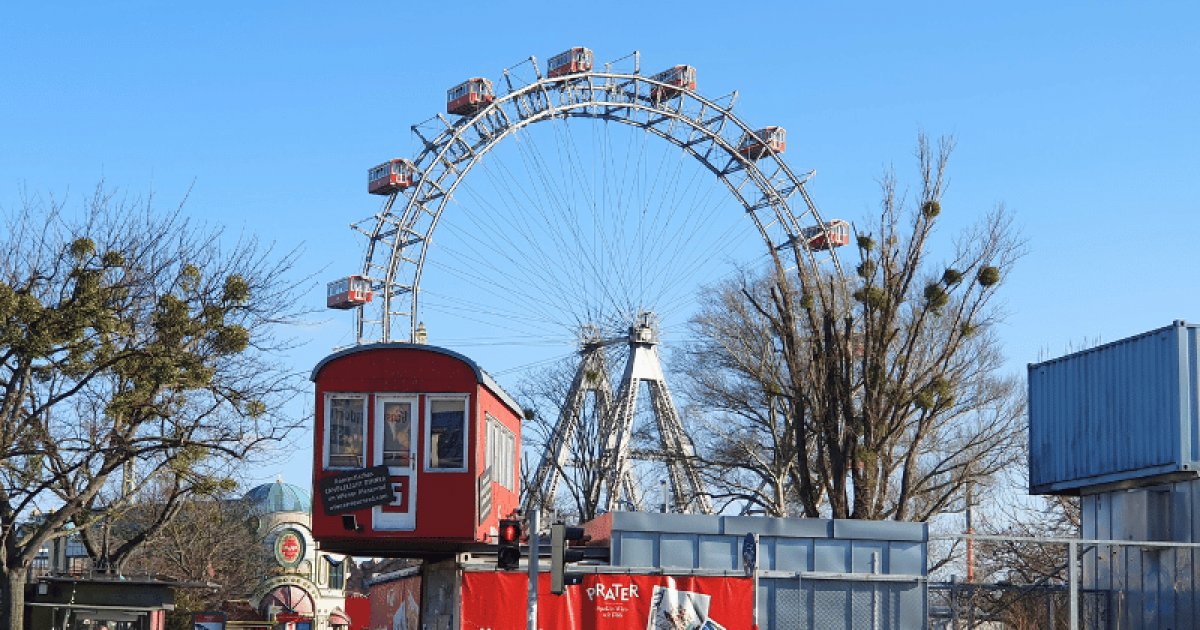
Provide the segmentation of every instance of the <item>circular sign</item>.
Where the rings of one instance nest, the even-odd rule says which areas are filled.
[[[281,566],[292,568],[299,566],[305,555],[305,541],[300,532],[294,529],[288,528],[280,532],[275,541],[274,550],[276,559]]]

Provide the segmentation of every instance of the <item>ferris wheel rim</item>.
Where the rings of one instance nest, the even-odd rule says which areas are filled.
[[[686,87],[675,86],[640,74],[589,71],[550,78],[541,77],[525,86],[509,90],[472,114],[451,122],[439,113],[436,117],[446,128],[431,140],[424,137],[415,124],[412,129],[425,145],[412,162],[418,173],[409,189],[390,193],[381,211],[372,217],[376,223],[371,231],[360,229],[369,239],[363,266],[364,277],[375,277],[372,272],[383,268],[379,310],[380,339],[364,340],[364,307],[357,310],[357,344],[392,340],[391,323],[393,316],[408,317],[408,340],[416,338],[419,321],[419,286],[432,236],[450,199],[467,174],[500,142],[534,123],[573,118],[586,118],[621,123],[655,135],[680,148],[716,176],[747,212],[773,257],[778,261],[777,252],[789,246],[798,266],[802,259],[811,271],[820,272],[820,262],[812,249],[803,244],[800,221],[805,216],[818,225],[826,225],[805,186],[809,174],[798,177],[777,152],[769,148],[756,159],[739,153],[735,140],[722,133],[729,122],[739,137],[758,131],[734,115],[732,101],[727,107]],[[657,126],[666,121],[680,123],[699,136],[686,141]],[[377,248],[387,235],[392,237],[385,266],[374,262]],[[717,158],[725,157],[725,167],[719,168],[696,148],[708,144],[708,154],[719,148]],[[832,247],[821,256],[830,260],[833,273],[840,278],[843,270]],[[397,283],[397,275],[407,262],[412,269],[408,286]],[[799,215],[793,212],[787,199],[799,192],[804,208]],[[408,293],[408,312],[393,310],[393,299]],[[642,94],[644,84],[647,94],[658,88],[673,91],[668,98],[651,98]],[[774,243],[767,227],[778,224],[786,238]],[[699,108],[697,118],[685,114],[685,106],[690,98]],[[741,192],[748,181],[759,194],[757,201]],[[634,112],[661,116],[656,120],[636,121]],[[770,209],[775,219],[765,224],[757,211]],[[514,118],[505,110],[509,105],[520,115],[522,106],[536,108]],[[466,155],[452,161],[454,147],[464,147]],[[472,145],[463,139],[473,132],[483,142]],[[405,201],[400,215],[392,212],[401,196]],[[413,229],[422,217],[429,221],[423,230]],[[588,97],[563,100],[567,91]],[[729,177],[737,173],[745,177],[737,186]],[[759,167],[760,161],[774,165],[770,173]],[[417,255],[405,257],[405,249],[416,246]],[[542,97],[542,102],[528,102],[532,95]],[[819,300],[826,299],[817,282]],[[430,201],[437,201],[432,211],[426,207]],[[551,97],[557,91],[559,100],[555,105]],[[594,108],[608,108],[601,114]],[[449,186],[441,185],[449,177]]]

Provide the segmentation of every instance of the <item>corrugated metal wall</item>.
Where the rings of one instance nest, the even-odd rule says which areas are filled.
[[[1083,588],[1110,592],[1107,602],[1099,602],[1108,608],[1109,628],[1200,628],[1200,554],[1193,548],[1157,548],[1133,545],[1098,545],[1083,552]],[[1084,539],[1200,543],[1200,479],[1149,487],[1087,495],[1081,498]]]
[[[759,534],[759,617],[762,630],[787,630],[805,628],[842,629],[907,629],[927,626],[927,525],[920,523],[636,513],[612,513],[612,566],[672,569],[743,570],[741,548],[746,533]]]
[[[1030,439],[1030,484],[1032,493],[1074,493],[1080,489],[1118,482],[1145,480],[1177,473],[1194,474],[1200,457],[1200,406],[1198,402],[1197,327],[1179,321],[1171,326],[1028,367]]]

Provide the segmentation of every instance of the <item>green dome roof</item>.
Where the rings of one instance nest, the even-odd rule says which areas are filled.
[[[279,481],[258,486],[248,491],[243,499],[250,504],[253,509],[260,513],[289,512],[311,513],[311,497],[309,489]]]

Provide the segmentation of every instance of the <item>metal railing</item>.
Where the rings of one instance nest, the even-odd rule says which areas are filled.
[[[935,537],[933,541],[972,541],[975,551],[974,565],[980,569],[976,580],[959,580],[959,576],[974,573],[967,569],[947,580],[931,579],[929,586],[929,613],[931,629],[994,628],[1017,630],[1028,628],[1118,630],[1128,628],[1161,627],[1185,628],[1200,627],[1200,571],[1192,570],[1200,560],[1200,543],[1098,539],[1050,538],[967,534]],[[955,553],[953,562],[937,571],[944,574],[968,561],[962,553]]]

